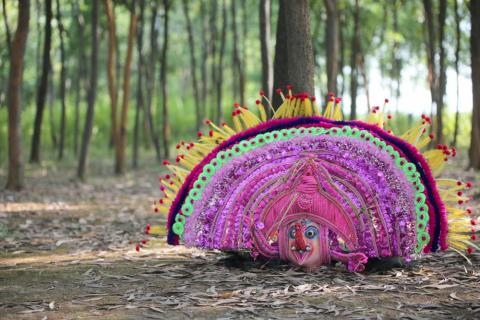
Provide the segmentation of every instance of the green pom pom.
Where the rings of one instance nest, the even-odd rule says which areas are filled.
[[[185,224],[185,216],[184,216],[181,214],[177,214],[175,217],[175,221],[178,223],[183,224],[181,225]]]
[[[175,234],[179,235],[179,236],[183,234],[184,228],[183,224],[182,224],[178,222],[177,222],[173,224],[172,229]]]
[[[187,196],[186,203],[184,203],[181,209],[183,215],[188,216],[192,214],[193,210],[193,205],[189,202],[191,202],[191,198]]]

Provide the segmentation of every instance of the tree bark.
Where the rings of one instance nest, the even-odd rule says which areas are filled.
[[[58,159],[62,161],[64,154],[65,137],[66,125],[66,105],[65,101],[66,81],[66,65],[65,58],[64,35],[65,31],[63,26],[61,13],[60,2],[59,0],[56,0],[57,11],[56,13],[59,32],[60,44],[60,56],[61,62],[60,81],[59,85],[61,105],[61,113],[60,132],[60,136],[58,154]]]
[[[460,15],[458,5],[458,0],[454,0],[454,5],[455,27],[456,42],[455,49],[455,61],[454,61],[456,76],[456,108],[454,124],[454,135],[452,145],[455,147],[457,144],[457,140],[459,128],[459,116],[460,118],[459,109],[459,62],[461,46],[461,40],[460,19]]]
[[[236,99],[237,93],[235,92],[239,92],[240,98],[240,103],[243,107],[245,105],[244,78],[244,72],[240,58],[238,46],[239,40],[237,26],[237,21],[236,17],[237,15],[236,6],[236,2],[232,0],[231,5],[231,12],[232,20],[231,22],[232,26],[233,42],[232,47],[233,77],[234,96]]]
[[[471,0],[469,6],[471,18],[470,51],[471,55],[472,84],[473,102],[472,121],[471,140],[469,154],[470,161],[469,166],[477,170],[480,170],[480,97],[480,18],[480,0]]]
[[[325,34],[325,38],[327,69],[327,87],[328,91],[337,94],[337,84],[338,66],[339,44],[339,24],[338,17],[337,0],[324,0],[325,5],[327,13],[327,17]]]
[[[22,147],[21,114],[21,90],[23,77],[24,61],[24,55],[29,26],[29,22],[30,0],[19,0],[19,7],[17,27],[12,44],[10,56],[10,64],[8,88],[7,94],[8,118],[8,154],[9,158],[8,167],[8,173],[6,189],[19,190],[24,186],[23,178],[24,174],[23,170]]]
[[[95,103],[96,98],[97,80],[98,45],[98,0],[94,0],[92,4],[91,31],[92,35],[90,65],[90,76],[88,88],[88,103],[82,142],[77,171],[77,177],[81,179],[85,179],[85,172],[88,150],[92,131]]]
[[[395,97],[396,109],[398,113],[398,102],[400,95],[401,73],[401,67],[402,63],[400,54],[399,53],[399,42],[397,41],[395,35],[395,39],[392,46],[392,68],[391,72],[392,84],[394,81],[395,87],[391,89],[392,93],[391,95]],[[398,14],[400,2],[395,0],[393,2],[393,32],[396,34],[400,32],[398,22]]]
[[[208,50],[207,31],[208,25],[207,14],[207,10],[205,0],[202,0],[200,5],[201,27],[201,51],[202,62],[200,67],[201,77],[201,91],[200,98],[201,102],[200,106],[201,110],[201,114],[205,117],[206,113],[206,109],[208,88],[207,63],[208,59]]]
[[[41,137],[41,129],[45,104],[45,102],[48,86],[48,80],[50,68],[50,58],[51,36],[52,3],[52,0],[45,0],[45,14],[46,18],[45,27],[45,34],[42,69],[41,77],[37,92],[36,107],[36,111],[34,123],[34,129],[32,139],[30,161],[33,163],[40,163]]]
[[[84,33],[85,23],[84,19],[83,14],[80,10],[78,3],[72,1],[73,5],[73,11],[76,17],[77,36],[78,40],[77,65],[76,76],[74,80],[75,102],[74,127],[73,133],[74,149],[74,153],[77,157],[79,148],[80,126],[80,102],[83,98],[83,94],[82,94],[84,86],[83,86],[86,82],[86,73],[85,62],[87,59],[85,52],[84,45]]]
[[[350,75],[350,90],[351,104],[350,119],[355,119],[357,115],[357,106],[356,102],[358,86],[358,68],[361,62],[361,54],[360,31],[360,13],[359,0],[355,0],[354,23],[353,28],[353,32],[351,48],[350,67],[351,72]]]
[[[11,34],[8,22],[8,18],[7,13],[6,4],[5,0],[2,0],[2,13],[4,21],[5,33],[6,31],[7,47],[8,54],[10,57],[11,53],[11,49],[12,45]]]
[[[132,165],[133,169],[138,167],[139,150],[139,135],[140,119],[140,115],[144,108],[143,85],[143,71],[144,67],[143,54],[143,34],[144,14],[145,0],[139,0],[139,8],[140,8],[137,31],[137,78],[136,101],[136,106],[135,119],[133,141]]]
[[[434,25],[433,10],[431,0],[423,0],[423,4],[424,10],[426,29],[425,27],[426,37],[426,42],[425,42],[427,54],[428,80],[431,95],[432,107],[432,118],[433,116],[433,110],[436,103],[436,78],[435,49],[436,45],[435,38],[435,30]]]
[[[168,117],[168,98],[167,93],[168,89],[167,84],[167,74],[168,66],[167,55],[168,49],[169,27],[169,12],[171,4],[171,0],[164,0],[163,2],[165,11],[164,18],[164,28],[163,37],[164,41],[162,49],[161,60],[160,81],[161,85],[162,97],[162,134],[163,154],[164,158],[169,159],[169,137],[170,131]]]
[[[270,18],[270,8],[271,4],[270,0],[260,0],[259,5],[260,36],[261,55],[262,67],[262,88],[267,96],[270,100],[272,97],[273,75],[272,64],[272,60],[270,54],[270,39],[271,35]]]
[[[190,62],[191,76],[194,96],[194,100],[196,119],[195,123],[196,133],[200,130],[202,120],[202,116],[200,108],[200,104],[199,89],[197,78],[197,69],[195,53],[195,44],[193,34],[193,30],[191,21],[189,13],[188,0],[183,0],[182,2],[183,10],[186,22],[188,37],[190,56]]]
[[[137,20],[134,5],[131,10],[128,37],[128,41],[126,57],[124,68],[123,81],[123,86],[122,109],[119,127],[118,140],[115,165],[115,174],[123,174],[125,166],[125,152],[127,136],[128,114],[129,101],[130,89],[131,67],[136,30]]]
[[[277,26],[277,32],[275,52],[274,73],[274,88],[284,88],[288,84],[292,85],[296,93],[303,92],[314,93],[314,64],[312,43],[310,31],[310,25],[309,0],[304,0],[294,1],[280,0],[279,14]],[[274,95],[273,102],[275,109],[279,106],[281,102],[279,95]]]
[[[447,4],[447,0],[440,0],[438,20],[438,31],[439,37],[438,41],[439,45],[439,69],[438,76],[437,101],[436,105],[437,109],[436,135],[438,143],[443,143],[444,139],[443,132],[443,120],[444,98],[446,87],[446,65],[445,60],[446,56],[445,45],[444,45],[446,17]]]
[[[218,1],[216,0],[211,0],[210,6],[209,27],[209,31],[210,35],[209,40],[210,44],[210,48],[209,48],[211,60],[210,67],[211,71],[210,72],[211,80],[210,93],[209,93],[211,101],[210,104],[213,106],[215,103],[215,91],[217,84],[217,41],[218,36],[217,23],[217,17],[218,5],[217,7]],[[215,119],[219,119],[218,118],[215,114]],[[212,109],[213,113],[216,112]]]
[[[108,47],[107,70],[108,88],[111,105],[111,137],[115,151],[115,159],[120,158],[118,144],[120,138],[119,136],[117,114],[118,96],[117,73],[117,41],[114,8],[111,0],[104,0],[104,4],[107,18],[108,32]]]
[[[150,35],[150,57],[149,68],[145,69],[146,82],[147,89],[146,98],[147,102],[145,111],[146,115],[151,138],[155,149],[157,161],[161,161],[161,156],[160,143],[156,128],[153,119],[152,108],[153,94],[155,90],[155,79],[158,49],[158,27],[157,29],[156,24],[158,9],[158,5],[155,0],[152,4],[151,12]]]
[[[217,84],[216,88],[217,94],[216,122],[219,123],[223,120],[222,95],[223,85],[223,62],[226,44],[226,30],[228,22],[227,13],[227,7],[226,0],[223,0],[222,7],[222,27],[220,43],[219,59],[218,64]]]

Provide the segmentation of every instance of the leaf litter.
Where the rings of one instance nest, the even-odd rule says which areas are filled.
[[[37,192],[26,191],[14,195],[4,192],[0,193],[0,203],[10,203],[0,206],[0,223],[7,232],[0,239],[0,314],[6,319],[74,318],[78,315],[105,318],[141,318],[160,319],[183,318],[216,318],[220,319],[255,318],[287,319],[330,317],[345,319],[468,319],[480,317],[480,289],[479,254],[472,255],[472,266],[454,253],[443,253],[419,258],[406,268],[376,269],[359,274],[346,272],[342,266],[333,265],[311,273],[280,263],[269,261],[253,261],[247,257],[158,245],[135,253],[134,244],[145,238],[142,231],[145,224],[165,221],[165,217],[151,213],[150,204],[155,197],[154,171],[147,168],[121,178],[105,177],[94,177],[85,185],[66,179],[58,181],[61,174],[41,177],[29,187]]]

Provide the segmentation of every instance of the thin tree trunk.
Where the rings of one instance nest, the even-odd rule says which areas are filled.
[[[284,88],[288,84],[292,85],[296,92],[303,92],[314,93],[314,65],[313,52],[309,20],[310,22],[309,4],[308,0],[290,1],[284,0],[280,0],[279,16],[277,26],[277,37],[275,51],[274,74],[274,88]],[[273,100],[274,107],[278,107],[282,100],[275,94]]]
[[[211,0],[210,6],[209,29],[210,36],[209,41],[210,45],[210,49],[211,65],[210,63],[211,71],[210,70],[211,80],[210,93],[209,95],[211,100],[210,105],[214,105],[216,100],[215,90],[217,83],[217,47],[218,37],[217,22],[218,0]],[[216,114],[213,108],[212,113]],[[215,114],[215,118],[218,118]]]
[[[118,120],[117,112],[118,98],[117,71],[117,47],[116,28],[114,8],[113,4],[111,0],[104,0],[104,4],[106,12],[108,29],[108,48],[107,71],[108,87],[111,105],[111,130],[110,135],[115,151],[115,160],[121,157],[118,145],[119,141]]]
[[[155,129],[152,112],[152,108],[153,94],[155,90],[155,81],[156,67],[158,48],[158,30],[156,27],[157,14],[158,10],[158,6],[156,1],[153,1],[152,12],[150,28],[150,55],[149,68],[145,68],[145,74],[147,81],[146,85],[147,89],[146,97],[147,101],[146,105],[145,114],[147,118],[150,135],[155,149],[157,161],[161,161],[161,155],[160,144],[157,132]]]
[[[217,82],[217,103],[216,122],[219,123],[222,121],[223,117],[222,98],[223,76],[223,62],[226,44],[226,30],[228,22],[227,17],[227,7],[226,0],[223,0],[222,7],[222,18],[223,18],[221,35],[219,56]]]
[[[170,130],[169,126],[168,115],[167,76],[167,71],[168,67],[167,62],[168,42],[169,32],[169,12],[171,4],[170,0],[164,0],[163,2],[165,11],[164,18],[164,29],[163,35],[164,41],[162,50],[161,61],[160,79],[162,94],[162,134],[163,154],[164,158],[169,159],[169,136]]]
[[[339,43],[339,24],[338,17],[337,0],[324,0],[325,5],[327,12],[326,30],[325,32],[327,71],[327,88],[329,92],[337,93],[337,85],[338,65]]]
[[[236,7],[236,2],[232,0],[231,4],[232,28],[233,40],[232,49],[233,67],[232,65],[233,70],[233,74],[234,98],[237,94],[234,92],[239,92],[240,96],[240,103],[243,107],[245,105],[244,86],[244,77],[242,63],[240,59],[238,47],[239,38],[237,28],[237,22],[236,15],[237,17]]]
[[[425,28],[426,36],[426,42],[425,42],[427,54],[428,80],[430,88],[432,105],[432,112],[437,101],[436,96],[436,77],[435,50],[436,45],[435,36],[435,30],[434,25],[433,10],[431,0],[423,0],[423,4],[426,23],[426,30]]]
[[[460,19],[460,15],[458,5],[458,0],[454,0],[454,4],[455,26],[456,41],[455,52],[455,60],[454,65],[455,63],[456,81],[456,109],[454,127],[454,135],[452,144],[455,146],[457,145],[457,140],[459,128],[459,119],[460,115],[459,110],[459,62],[461,46],[461,40]]]
[[[60,73],[60,85],[59,85],[61,105],[61,112],[60,133],[60,137],[58,153],[58,159],[61,160],[63,159],[64,151],[65,140],[66,122],[66,108],[65,97],[66,75],[65,48],[64,45],[64,27],[62,21],[60,6],[59,0],[56,0],[57,12],[57,22],[59,31],[60,45],[61,70]]]
[[[437,118],[436,135],[438,143],[443,143],[444,138],[443,133],[443,120],[444,98],[446,87],[446,64],[445,62],[446,54],[444,42],[445,32],[446,13],[447,7],[447,0],[440,0],[438,20],[438,30],[439,36],[438,40],[439,48],[439,67],[438,78],[437,99],[436,108]]]
[[[122,112],[119,125],[118,144],[115,146],[119,149],[116,153],[115,170],[115,174],[123,174],[125,166],[125,152],[127,135],[128,115],[129,99],[130,89],[131,67],[136,30],[137,20],[134,5],[131,9],[130,19],[127,50],[126,58],[124,67],[123,82]]]
[[[472,120],[471,140],[469,154],[470,161],[469,166],[477,170],[480,170],[480,98],[480,18],[480,0],[471,0],[470,3],[471,25],[470,44],[472,79],[473,105]]]
[[[143,90],[143,55],[143,36],[144,14],[145,0],[139,0],[139,8],[140,8],[137,32],[137,79],[136,102],[136,106],[135,119],[133,141],[132,165],[133,169],[138,167],[139,150],[139,135],[140,119],[140,115],[144,108],[143,101],[144,103]]]
[[[200,105],[199,88],[197,78],[197,70],[195,52],[195,44],[193,34],[192,25],[189,13],[188,0],[183,0],[182,2],[184,14],[186,22],[188,37],[189,46],[190,52],[190,62],[191,76],[193,88],[195,109],[196,119],[195,124],[196,132],[200,130],[201,123],[202,119],[202,113],[201,115]]]
[[[45,28],[45,35],[43,55],[43,60],[41,77],[37,92],[36,107],[36,111],[34,123],[34,129],[32,139],[30,161],[33,163],[40,163],[41,137],[41,129],[45,104],[45,100],[48,87],[48,80],[50,68],[50,58],[51,36],[52,3],[52,0],[45,0],[45,13],[46,17]]]
[[[345,62],[345,54],[346,48],[345,41],[345,37],[344,33],[345,29],[344,25],[345,25],[345,13],[340,11],[338,14],[339,16],[339,52],[340,50],[339,57],[339,67],[338,67],[341,79],[341,86],[338,94],[341,98],[345,92],[345,88],[346,82],[344,70]]]
[[[55,104],[56,90],[54,83],[54,75],[53,68],[51,68],[49,73],[50,75],[48,80],[47,99],[47,104],[49,116],[48,118],[50,127],[49,131],[52,145],[54,150],[56,150],[58,146],[58,142],[57,135],[55,110],[54,108]]]
[[[2,0],[2,13],[4,21],[5,33],[6,31],[7,47],[8,54],[10,57],[11,53],[11,49],[12,45],[11,41],[11,34],[8,22],[8,18],[7,13],[6,4],[5,0]]]
[[[201,75],[201,105],[200,109],[202,114],[204,118],[206,114],[206,110],[208,87],[207,65],[208,57],[208,50],[207,31],[208,25],[207,14],[207,10],[205,0],[201,0],[200,8],[201,24],[201,53],[202,61],[200,69]]]
[[[360,61],[359,66],[363,81],[364,88],[367,102],[367,106],[369,110],[371,106],[369,86],[368,76],[365,63],[365,58],[362,53],[362,55],[360,57]]]
[[[351,49],[350,66],[351,73],[350,74],[350,91],[351,105],[350,118],[355,119],[357,115],[357,106],[356,102],[358,86],[358,68],[361,61],[361,55],[360,32],[360,13],[359,0],[355,0],[354,22],[353,29],[353,33]]]
[[[270,7],[271,5],[270,0],[260,0],[259,5],[260,36],[261,53],[262,69],[262,88],[267,96],[270,100],[272,97],[273,75],[272,64],[272,60],[270,54],[270,39],[271,35],[270,16]]]
[[[83,15],[77,3],[72,1],[73,5],[73,11],[77,17],[76,19],[77,27],[78,48],[77,63],[77,69],[74,83],[75,97],[75,107],[73,140],[74,142],[74,153],[77,157],[79,148],[80,126],[80,102],[83,98],[82,94],[83,90],[82,83],[85,84],[86,80],[85,81],[86,75],[85,64],[86,58],[84,46],[84,31],[85,23]]]
[[[19,190],[24,186],[23,177],[22,140],[21,121],[21,92],[23,76],[24,62],[24,55],[28,34],[29,24],[30,0],[19,0],[19,7],[17,27],[12,44],[10,56],[10,66],[8,88],[7,94],[8,116],[8,153],[9,157],[8,168],[8,173],[6,189]]]
[[[391,74],[392,82],[395,82],[395,88],[392,88],[392,94],[395,98],[396,112],[398,112],[398,103],[400,95],[401,73],[401,63],[402,65],[401,58],[399,52],[399,43],[395,37],[392,48],[392,69]],[[393,2],[393,32],[396,34],[400,32],[398,22],[398,14],[400,2],[395,0]]]
[[[98,2],[100,1],[95,0],[92,4],[91,31],[92,35],[90,65],[90,76],[88,88],[88,103],[82,142],[77,171],[77,177],[84,180],[89,145],[92,131],[96,96],[97,82],[97,73],[98,51]]]

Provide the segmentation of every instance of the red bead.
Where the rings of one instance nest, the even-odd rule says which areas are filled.
[[[255,100],[256,105],[260,105],[261,103],[261,101],[257,99],[256,102]]]
[[[140,250],[140,246],[138,243],[135,248],[135,249],[138,253]]]
[[[474,250],[472,249],[474,248],[469,247],[468,249],[467,247],[467,252],[468,254],[472,254]]]

